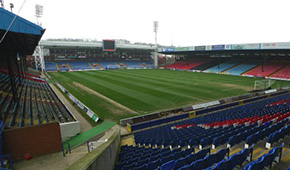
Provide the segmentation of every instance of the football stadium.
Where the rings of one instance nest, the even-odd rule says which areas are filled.
[[[100,41],[87,41],[55,39],[42,39],[47,29],[11,12],[1,6],[0,11],[0,129],[0,169],[32,169],[113,170],[231,170],[235,169],[254,170],[286,170],[290,168],[290,42],[249,43],[188,46],[164,46],[156,44],[132,43],[117,39],[104,39]],[[157,35],[158,22],[154,22],[154,31]]]

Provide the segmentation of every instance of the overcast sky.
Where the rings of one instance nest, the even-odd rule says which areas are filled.
[[[186,46],[224,44],[245,43],[274,42],[290,42],[290,0],[77,0],[27,0],[19,15],[35,23],[36,19],[34,15],[36,3],[44,6],[44,14],[42,18],[43,27],[47,29],[43,38],[95,38],[99,40],[106,39],[126,39],[132,42],[141,42],[154,43],[153,20],[159,21],[158,39],[158,43],[164,45]],[[23,1],[24,0],[4,0],[5,8],[9,10],[9,3],[14,3],[13,13],[17,13]]]

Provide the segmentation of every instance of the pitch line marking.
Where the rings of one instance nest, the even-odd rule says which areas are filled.
[[[74,81],[73,80],[73,84],[88,92],[93,94],[94,95],[106,100],[107,101],[116,106],[131,113],[138,114],[139,116],[139,113],[119,103],[99,93],[85,86]]]

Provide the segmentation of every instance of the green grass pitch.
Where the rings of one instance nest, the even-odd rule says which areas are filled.
[[[164,110],[172,109],[215,100],[232,96],[241,95],[253,90],[254,82],[257,78],[201,73],[196,73],[179,71],[151,69],[153,70],[116,70],[94,71],[72,72],[51,72],[50,75],[62,85],[71,93],[96,113],[103,119],[107,119],[115,121],[119,121],[120,119],[149,113]],[[93,94],[88,91],[76,86],[73,82],[81,84],[101,94],[126,107],[138,112],[138,114],[129,112],[123,108],[113,104],[107,100]],[[273,88],[282,84],[277,81],[273,86]],[[283,86],[289,85],[289,82],[284,82]]]

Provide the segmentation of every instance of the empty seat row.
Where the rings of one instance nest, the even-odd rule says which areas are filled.
[[[254,148],[246,148],[244,149],[238,153],[235,154],[228,158],[229,159],[222,160],[216,164],[212,167],[207,168],[206,170],[234,170],[232,169],[240,167],[247,161],[249,162],[252,161],[253,149]]]
[[[272,168],[272,165],[275,161],[275,163],[279,163],[281,160],[282,153],[284,145],[284,143],[283,143],[278,147],[276,147],[272,149],[266,154],[259,157],[257,161],[254,161],[247,165],[244,169],[245,170],[262,170],[266,167]]]
[[[272,145],[277,142],[281,139],[283,139],[285,136],[290,134],[290,124],[286,125],[288,126],[285,126],[282,128],[276,131],[271,134],[270,134],[265,147],[269,149],[269,147],[270,149]]]

